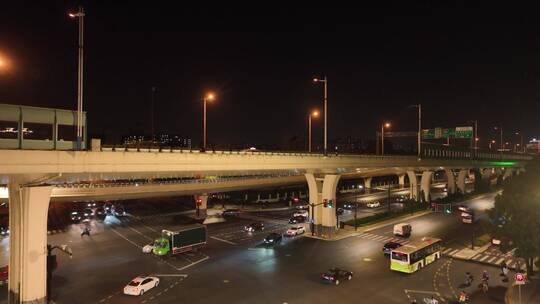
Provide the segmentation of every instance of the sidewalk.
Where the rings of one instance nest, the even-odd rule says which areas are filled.
[[[363,233],[405,221],[432,213],[432,211],[424,211],[411,215],[406,215],[399,217],[394,218],[379,222],[369,225],[358,228],[356,232],[354,228],[355,227],[346,225],[345,228],[340,229],[335,232],[332,238],[325,238],[318,236],[312,236],[310,232],[306,232],[305,237],[313,238],[328,241],[336,241],[351,237],[357,236]]]
[[[467,247],[461,249],[447,248],[443,248],[443,255],[456,259],[474,262],[482,264],[494,266],[499,267],[504,261],[507,265],[510,270],[515,270],[519,261],[523,266],[524,262],[522,260],[513,256],[512,252],[506,253],[501,253],[497,247],[491,244],[487,244],[481,247],[477,247],[473,250]]]

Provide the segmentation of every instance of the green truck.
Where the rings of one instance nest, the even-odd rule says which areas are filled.
[[[164,230],[162,232],[162,236],[154,241],[152,251],[155,255],[162,256],[169,254],[172,255],[190,251],[195,251],[199,248],[205,246],[207,242],[207,231],[205,225],[197,224],[188,226],[176,231]]]

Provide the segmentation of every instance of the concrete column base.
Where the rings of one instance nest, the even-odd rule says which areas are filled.
[[[336,227],[334,227],[324,226],[320,224],[316,224],[315,226],[314,224],[314,235],[319,237],[329,239],[333,238],[335,233],[336,233]]]
[[[199,208],[198,212],[197,209],[195,214],[197,218],[206,218],[207,216],[207,209],[205,208],[206,209]]]

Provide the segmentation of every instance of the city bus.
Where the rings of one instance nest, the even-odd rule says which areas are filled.
[[[442,243],[440,239],[428,237],[425,237],[421,239],[413,241],[405,245],[392,250],[390,265],[391,270],[403,272],[407,273],[411,273],[416,271],[433,262],[441,257],[441,249]]]

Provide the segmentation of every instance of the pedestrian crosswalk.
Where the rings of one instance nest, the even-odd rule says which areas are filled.
[[[467,259],[473,261],[480,263],[496,266],[501,266],[504,261],[510,269],[516,269],[517,264],[520,263],[519,259],[515,257],[511,253],[505,254],[501,252],[496,248],[494,249],[489,249],[481,253],[474,255],[470,258]],[[450,257],[455,257],[457,253],[463,249],[447,248],[443,248],[442,251],[443,255]],[[524,263],[521,260],[521,265]]]
[[[405,245],[411,242],[409,241],[411,240],[396,237],[392,236],[386,236],[368,233],[363,233],[359,235],[356,237],[360,238],[383,243],[390,242],[394,242],[402,244],[400,245]]]

